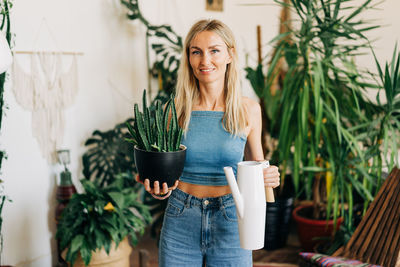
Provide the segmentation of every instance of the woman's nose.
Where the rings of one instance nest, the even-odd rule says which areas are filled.
[[[201,58],[201,63],[204,64],[208,64],[210,61],[210,55],[208,53],[204,53]]]

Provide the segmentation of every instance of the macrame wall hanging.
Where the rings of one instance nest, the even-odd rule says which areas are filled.
[[[64,116],[64,110],[69,107],[74,103],[78,89],[78,81],[77,56],[83,54],[78,52],[24,51],[17,51],[16,54],[28,54],[30,63],[30,73],[25,72],[21,67],[16,57],[14,60],[12,73],[13,81],[13,92],[19,105],[32,112],[32,133],[39,145],[43,157],[51,164],[57,162],[56,151],[62,145],[65,121]],[[63,69],[63,59],[67,56],[72,56],[72,64],[65,72]]]

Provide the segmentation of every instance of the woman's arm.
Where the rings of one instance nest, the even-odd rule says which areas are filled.
[[[263,153],[261,139],[262,124],[261,109],[260,104],[253,100],[244,97],[244,102],[246,106],[247,113],[248,123],[250,130],[249,134],[248,134],[244,152],[245,160],[257,161],[261,161],[265,160]],[[264,169],[264,182],[266,186],[274,188],[280,185],[280,175],[278,167],[272,165],[268,168]]]

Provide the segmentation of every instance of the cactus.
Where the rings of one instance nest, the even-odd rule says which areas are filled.
[[[139,111],[138,104],[134,104],[134,114],[135,118],[133,127],[128,122],[127,125],[130,136],[130,138],[125,138],[126,141],[132,143],[140,149],[148,151],[168,152],[173,151],[178,151],[182,137],[183,131],[179,126],[173,96],[167,102],[165,109],[164,110],[160,102],[156,103],[155,111],[151,112],[147,106],[146,95],[146,90],[143,91],[143,113]],[[171,119],[169,120],[169,115],[171,115]]]

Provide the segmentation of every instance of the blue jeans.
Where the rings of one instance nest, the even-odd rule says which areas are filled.
[[[236,267],[247,267],[252,266],[252,251],[240,248],[236,208],[231,194],[213,198],[207,198],[199,199],[176,188],[172,193],[168,201],[167,207],[165,212],[163,226],[161,232],[159,248],[159,267],[173,267],[177,266],[200,267],[205,263],[207,267],[222,267],[227,266]]]

